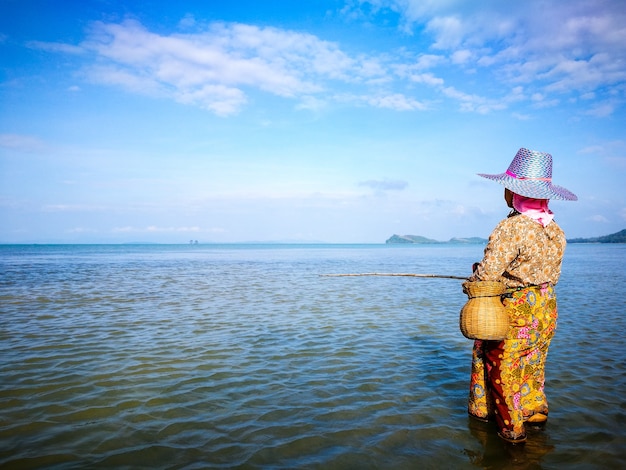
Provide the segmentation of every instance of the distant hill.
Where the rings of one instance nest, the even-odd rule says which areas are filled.
[[[386,244],[486,244],[488,240],[480,237],[459,238],[455,237],[447,241],[440,241],[416,235],[399,235],[395,234],[385,241]],[[626,243],[626,229],[622,230],[622,231],[612,234],[604,236],[589,238],[581,238],[567,239],[568,243]]]
[[[486,244],[488,240],[479,237],[459,238],[452,238],[447,241],[440,241],[416,235],[399,235],[395,234],[385,241],[386,244]]]
[[[592,238],[582,238],[568,239],[568,243],[626,243],[626,229],[619,232],[609,235]]]

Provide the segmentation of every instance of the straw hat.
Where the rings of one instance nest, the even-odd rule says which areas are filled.
[[[577,196],[565,188],[552,184],[552,157],[550,154],[521,148],[517,153],[505,173],[497,174],[479,174],[479,176],[498,182],[513,192],[522,196],[538,199],[577,200]]]

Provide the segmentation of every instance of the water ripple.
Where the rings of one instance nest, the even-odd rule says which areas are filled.
[[[455,274],[479,257],[481,248],[293,247],[256,248],[106,247],[42,248],[0,253],[0,345],[4,353],[0,369],[0,465],[4,468],[355,468],[513,468],[555,468],[563,464],[581,468],[619,467],[623,464],[625,401],[619,392],[626,384],[622,338],[626,321],[621,298],[612,294],[624,283],[625,249],[598,246],[569,248],[562,282],[558,285],[560,320],[548,363],[548,395],[551,403],[550,424],[544,433],[531,437],[525,449],[512,455],[491,429],[467,421],[466,405],[471,343],[458,332],[458,313],[465,300],[457,281],[398,278],[322,278],[320,272],[439,272]]]

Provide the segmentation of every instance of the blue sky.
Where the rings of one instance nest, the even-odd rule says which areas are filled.
[[[443,240],[453,237],[486,236],[507,213],[500,186],[475,174],[504,172],[520,146],[553,154],[553,181],[579,195],[578,202],[552,201],[550,206],[569,238],[610,234],[626,228],[626,4],[621,0],[520,2],[433,0],[205,1],[153,2],[0,0],[0,243],[184,242],[317,241],[340,243],[382,243],[393,234],[413,234]]]

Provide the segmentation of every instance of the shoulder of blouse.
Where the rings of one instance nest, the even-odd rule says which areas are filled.
[[[512,214],[498,224],[491,234],[490,239],[498,239],[503,240],[508,238],[510,242],[513,234],[521,235],[534,233],[537,234],[542,233],[552,240],[559,240],[565,244],[565,236],[564,232],[561,228],[554,220],[545,227],[532,219],[521,214],[516,214]]]
[[[488,247],[496,245],[509,247],[508,250],[511,250],[524,244],[527,235],[534,232],[536,233],[544,229],[539,223],[518,213],[509,216],[499,222],[490,235],[489,240]]]
[[[552,222],[545,227],[546,231],[547,235],[548,233],[549,238],[553,239],[558,237],[563,239],[563,242],[565,242],[565,234],[561,227],[553,220]]]
[[[513,213],[513,212],[507,216],[507,218],[501,220],[497,225],[494,230],[494,232],[515,230],[515,228],[525,224],[525,219],[532,222],[528,217],[524,217],[519,213]]]

